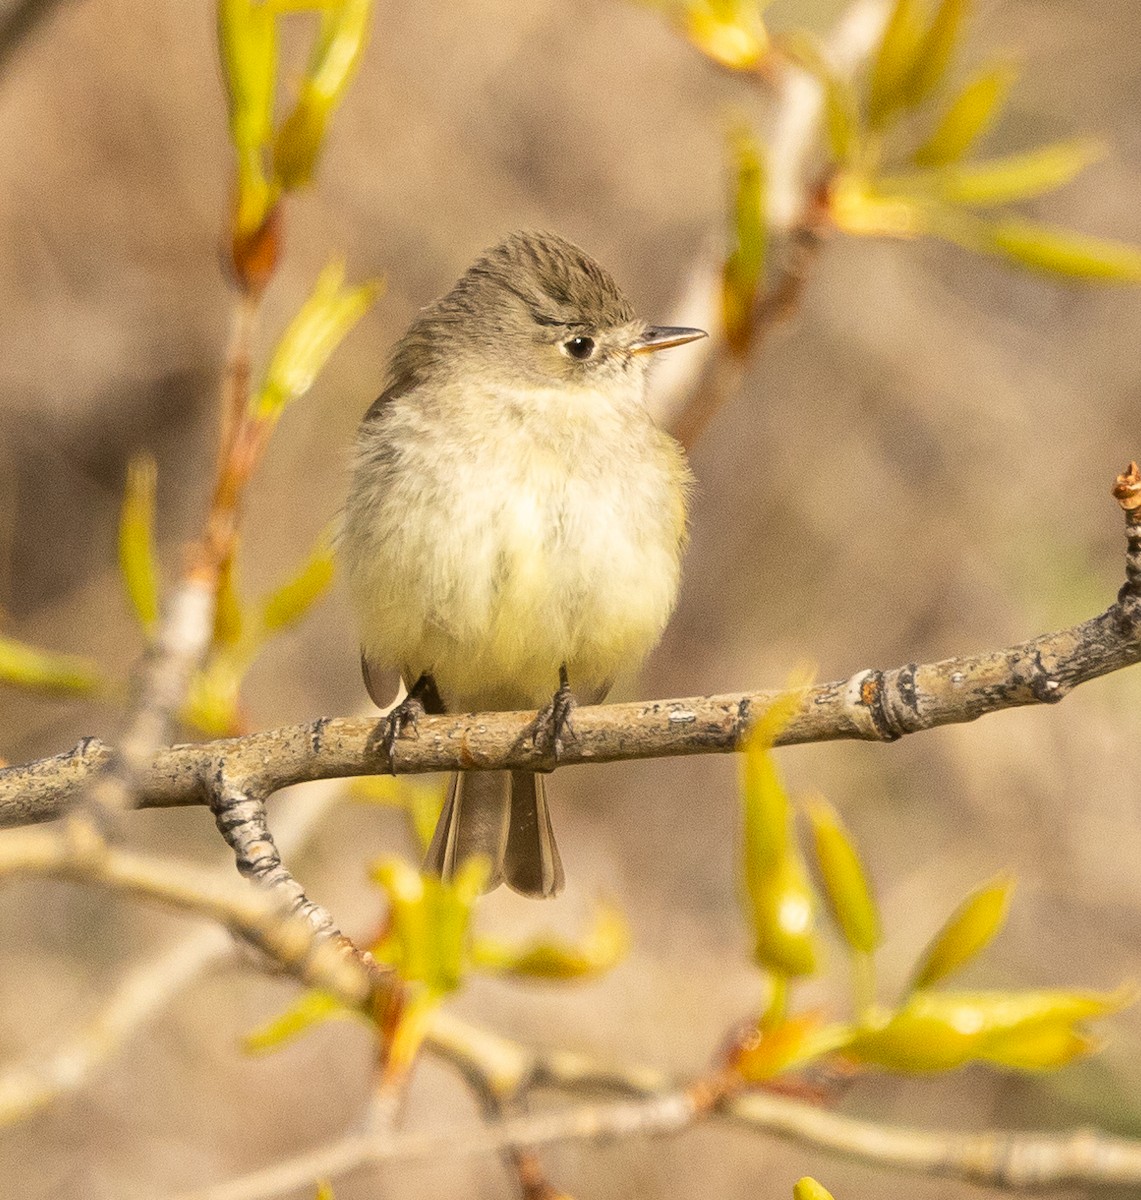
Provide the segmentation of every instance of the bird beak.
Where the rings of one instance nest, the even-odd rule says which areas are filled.
[[[631,347],[632,352],[636,354],[654,352],[688,343],[708,336],[706,331],[697,328],[675,327],[660,327],[650,326],[645,329]]]

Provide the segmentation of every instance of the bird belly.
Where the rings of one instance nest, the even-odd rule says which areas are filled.
[[[575,456],[510,427],[476,444],[484,451],[442,463],[432,455],[434,470],[414,484],[407,470],[393,477],[378,515],[367,581],[354,583],[366,656],[380,664],[399,666],[409,683],[425,671],[432,674],[448,708],[458,710],[535,707],[546,701],[557,686],[559,667],[566,664],[573,691],[582,699],[598,698],[618,671],[635,670],[663,630],[675,600],[684,527],[684,484],[660,434],[650,427],[652,454],[631,455],[626,429],[616,445],[610,438],[591,439]]]

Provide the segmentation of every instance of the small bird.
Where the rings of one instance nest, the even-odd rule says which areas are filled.
[[[424,309],[395,348],[384,389],[359,426],[340,548],[360,629],[362,670],[369,693],[382,708],[400,675],[409,695],[387,717],[385,740],[391,759],[400,736],[411,736],[420,713],[541,709],[535,728],[557,752],[575,702],[601,702],[618,672],[634,670],[658,640],[675,604],[686,537],[686,505],[692,479],[682,448],[655,425],[645,403],[648,355],[705,336],[704,330],[647,326],[606,271],[575,245],[553,234],[520,232],[483,254],[445,295]],[[503,881],[523,895],[549,897],[561,890],[564,876],[550,821],[543,778],[527,771],[455,773],[426,860],[426,868],[448,879],[472,855],[491,860],[490,888]]]

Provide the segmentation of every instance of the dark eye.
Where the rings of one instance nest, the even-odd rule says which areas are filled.
[[[562,348],[569,357],[578,361],[585,361],[591,357],[595,349],[595,343],[592,338],[585,336],[575,336],[562,344]]]

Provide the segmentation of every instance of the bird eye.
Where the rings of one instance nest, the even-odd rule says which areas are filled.
[[[570,357],[578,361],[585,361],[593,355],[595,348],[595,343],[592,338],[585,336],[575,336],[562,344],[563,351]]]

